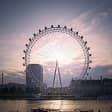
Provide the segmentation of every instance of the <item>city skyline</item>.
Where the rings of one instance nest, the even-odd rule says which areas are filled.
[[[79,33],[80,34],[84,36],[84,39],[88,41],[88,45],[91,47],[92,59],[93,61],[92,68],[91,72],[90,72],[93,77],[98,77],[101,75],[107,77],[111,77],[112,75],[112,59],[111,61],[112,53],[112,46],[111,48],[112,34],[111,30],[112,28],[112,23],[111,21],[112,17],[112,13],[111,0],[106,0],[100,1],[102,0],[96,1],[98,0],[92,1],[87,0],[83,1],[81,0],[77,1],[73,0],[67,1],[68,0],[54,1],[49,0],[43,1],[38,0],[36,1],[30,1],[32,0],[26,1],[12,1],[14,0],[8,1],[3,1],[1,0],[0,9],[1,16],[0,23],[1,24],[0,29],[0,49],[1,53],[0,54],[0,70],[9,74],[17,74],[23,77],[23,73],[24,69],[22,66],[23,60],[20,58],[24,55],[23,54],[22,50],[26,47],[24,47],[25,43],[27,43],[29,38],[31,38],[33,33],[38,31],[38,29],[43,29],[45,25],[46,26],[50,27],[52,23],[55,27],[59,24],[63,26],[66,25],[70,28],[72,27],[74,31],[78,31]]]

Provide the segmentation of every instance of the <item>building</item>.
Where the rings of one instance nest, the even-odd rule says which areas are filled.
[[[41,65],[39,64],[29,64],[27,68],[26,69],[26,84],[28,88],[34,88],[39,87],[40,89],[43,83],[43,69]]]
[[[103,91],[104,95],[111,96],[112,96],[112,79],[107,79],[106,77],[103,81]]]
[[[112,79],[108,79],[94,80],[81,80],[83,79],[76,80],[72,79],[70,84],[69,86],[70,90],[70,94],[78,97],[95,97],[108,96],[112,96]]]
[[[5,85],[1,84],[0,87],[0,95],[3,96],[4,94],[8,94],[6,95],[11,94],[16,94],[17,95],[25,93],[26,85],[24,84],[10,83],[6,83],[8,84],[3,84]]]

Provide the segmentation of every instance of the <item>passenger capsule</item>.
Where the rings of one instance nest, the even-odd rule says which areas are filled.
[[[85,37],[82,36],[79,38],[83,39]]]
[[[47,29],[46,25],[44,29],[47,30]]]
[[[35,37],[36,35],[34,32],[33,36]]]
[[[22,65],[25,66],[25,64]]]
[[[70,30],[71,31],[73,31],[72,27]]]
[[[25,52],[27,51],[23,50],[24,53],[27,53]]]
[[[92,56],[92,54],[89,54],[89,56]]]
[[[90,50],[90,47],[88,47],[87,50]]]
[[[65,29],[68,29],[66,28],[68,27],[64,26]]]
[[[87,41],[85,41],[85,46],[87,43]]]
[[[39,34],[41,32],[40,28],[39,30]]]
[[[60,25],[58,25],[58,28],[60,28]]]
[[[76,35],[78,35],[78,32],[76,32]]]
[[[90,60],[89,63],[92,63],[92,60]]]
[[[28,47],[28,44],[25,44],[26,47]]]
[[[53,28],[53,25],[51,25],[51,28]]]
[[[30,41],[33,39],[29,38],[29,42]]]

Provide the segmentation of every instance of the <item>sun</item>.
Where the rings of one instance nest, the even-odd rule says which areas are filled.
[[[53,53],[48,53],[48,59],[47,57],[48,60],[46,61],[50,61],[54,62],[58,61],[58,62],[60,66],[72,63],[74,58],[77,57],[77,53],[74,53],[69,50],[65,49],[56,49],[56,47],[54,51],[51,52]]]
[[[30,57],[30,62],[34,63],[38,63],[44,65],[46,65],[48,63],[55,63],[56,61],[57,60],[60,66],[68,65],[73,63],[77,63],[78,59],[79,61],[78,57],[83,54],[82,48],[80,47],[79,43],[75,40],[72,39],[74,38],[69,38],[71,37],[65,34],[59,33],[54,33],[49,35],[48,35],[43,38],[39,41],[35,45],[32,49],[32,53],[30,55],[31,59]]]
[[[66,53],[59,51],[55,51],[51,54],[53,55],[50,55],[50,60],[52,61],[56,61],[57,60],[59,64],[66,64],[67,59],[68,60],[66,56]]]

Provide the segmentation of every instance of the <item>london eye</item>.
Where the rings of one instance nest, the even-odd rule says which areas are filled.
[[[62,34],[67,35],[72,39],[76,41],[77,41],[77,42],[81,48],[82,50],[84,59],[83,66],[81,69],[81,70],[80,74],[77,74],[83,78],[89,75],[89,69],[91,69],[90,64],[91,62],[92,64],[91,58],[90,47],[87,46],[87,41],[85,41],[84,37],[79,35],[80,34],[76,31],[72,31],[74,30],[71,28],[67,28],[67,26],[63,26],[63,27],[59,25],[57,26],[50,25],[52,26],[50,27],[45,27],[45,28],[41,30],[39,29],[37,33],[34,33],[32,38],[29,38],[29,43],[24,45],[26,46],[26,49],[24,51],[24,57],[22,57],[24,61],[23,66],[25,66],[27,68],[29,64],[30,64],[32,59],[31,58],[31,53],[33,48],[36,43],[37,42],[47,35],[50,35],[54,33],[58,33]],[[56,59],[55,63],[56,62],[55,71],[57,68],[59,74],[60,84],[62,86],[61,78],[59,69],[58,64],[59,63],[60,65],[60,60]],[[55,78],[56,72],[56,70],[54,73],[54,78]],[[54,79],[53,80],[53,85],[54,87],[54,83],[55,79]],[[55,58],[57,58],[56,56]],[[60,57],[61,59],[61,56]],[[66,62],[66,59],[65,60]]]

